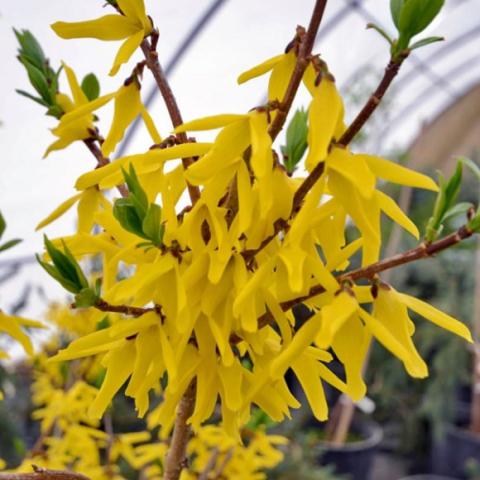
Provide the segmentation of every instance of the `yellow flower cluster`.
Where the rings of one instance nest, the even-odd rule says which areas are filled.
[[[267,478],[265,471],[278,465],[283,459],[283,452],[277,447],[288,443],[287,438],[277,435],[268,435],[261,429],[254,431],[244,431],[243,436],[246,443],[240,444],[227,435],[221,427],[213,425],[208,425],[199,429],[195,438],[190,441],[188,447],[188,455],[194,459],[189,468],[183,471],[180,477],[181,480],[193,480],[198,478],[208,470],[209,478],[227,478],[231,480],[262,480]]]
[[[303,178],[291,178],[277,160],[269,128],[280,113],[276,106],[283,98],[297,58],[294,48],[242,74],[241,82],[269,72],[269,104],[245,114],[226,114],[197,119],[175,128],[176,135],[189,131],[220,130],[211,143],[188,143],[153,149],[120,159],[82,175],[76,182],[78,192],[39,225],[46,226],[78,201],[78,233],[62,239],[78,260],[90,254],[102,257],[102,304],[144,308],[144,314],[121,318],[107,328],[81,336],[55,357],[58,362],[101,354],[106,375],[98,394],[88,409],[92,418],[100,418],[116,393],[128,381],[125,393],[134,399],[140,417],[149,411],[149,391],[162,392],[163,400],[148,416],[149,426],[161,425],[163,439],[169,435],[180,399],[192,381],[196,386],[195,408],[189,420],[197,434],[212,415],[220,398],[223,430],[237,441],[254,404],[278,422],[300,405],[287,386],[284,373],[292,368],[318,421],[329,416],[322,384],[323,380],[355,399],[363,397],[366,388],[360,371],[372,336],[402,361],[408,373],[418,378],[427,375],[427,368],[411,341],[415,329],[407,310],[413,310],[443,328],[470,340],[470,333],[463,324],[419,300],[381,284],[374,289],[337,280],[338,272],[347,270],[351,257],[361,250],[363,267],[380,259],[382,212],[417,238],[418,229],[391,198],[379,190],[380,181],[437,191],[435,183],[429,178],[385,159],[355,152],[337,142],[344,131],[343,104],[332,77],[310,63],[302,79],[311,97],[308,118],[308,153],[304,165],[309,172],[322,164],[323,174],[298,200]],[[114,65],[124,62],[149,31],[142,0],[117,0],[124,15],[76,24],[55,23],[54,30],[64,37],[127,38]],[[145,111],[141,103],[138,79],[131,79],[115,93],[90,102],[79,102],[62,117],[56,134],[62,139],[63,133],[82,125],[83,133],[93,111],[115,97],[115,111],[112,127],[102,147],[104,155],[111,154],[134,116]],[[149,205],[159,202],[162,216],[156,220],[164,230],[161,243],[146,245],[135,230],[123,228],[114,207],[102,191],[124,183],[124,171],[133,168],[138,176],[137,193],[130,199],[135,208],[146,211],[137,194],[141,190]],[[312,317],[300,326],[287,306],[303,301],[312,311]],[[199,187],[200,198],[188,208],[182,208],[187,186]],[[340,379],[327,367],[334,355],[345,365],[345,380]],[[349,218],[358,231],[358,238],[348,243],[345,234]],[[161,140],[150,117],[143,117],[155,143]],[[180,161],[186,157],[196,159],[186,170]],[[68,134],[63,145],[85,136]]]

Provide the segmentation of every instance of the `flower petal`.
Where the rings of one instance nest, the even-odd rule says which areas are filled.
[[[119,49],[116,56],[112,67],[109,73],[110,76],[114,76],[120,68],[120,66],[128,61],[135,51],[140,45],[145,35],[144,29],[138,31],[133,35],[126,39]]]
[[[134,20],[117,14],[109,14],[93,20],[80,22],[57,22],[51,25],[51,27],[57,35],[64,39],[83,38],[95,38],[107,41],[121,40],[135,34],[139,29],[138,23]]]

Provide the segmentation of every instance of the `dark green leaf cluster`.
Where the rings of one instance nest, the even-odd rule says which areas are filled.
[[[77,261],[64,242],[63,247],[63,252],[55,247],[51,241],[44,235],[44,241],[47,252],[51,259],[52,263],[44,262],[37,254],[37,259],[40,264],[46,271],[46,272],[56,280],[68,291],[75,294],[75,302],[77,307],[88,307],[96,304],[100,297],[100,281],[97,281],[94,287],[90,287],[86,277]]]
[[[288,126],[286,134],[286,145],[281,147],[283,158],[283,162],[289,174],[293,173],[297,165],[301,160],[305,152],[308,145],[307,142],[308,129],[307,122],[309,113],[302,108],[296,111]]]
[[[26,70],[31,84],[39,96],[36,96],[22,90],[15,90],[20,94],[46,107],[48,114],[57,117],[61,116],[62,112],[56,101],[56,95],[58,91],[58,80],[61,68],[56,71],[52,69],[39,43],[30,31],[26,30],[18,31],[13,29],[19,44],[18,54],[17,58],[22,63]]]
[[[17,58],[26,69],[30,82],[38,95],[33,95],[23,90],[15,90],[21,95],[26,97],[47,108],[47,114],[60,119],[64,112],[58,103],[56,97],[59,90],[59,77],[62,67],[55,70],[50,66],[49,60],[45,55],[41,46],[32,33],[27,30],[18,31],[14,29],[15,35],[19,43],[18,54]],[[88,99],[93,100],[99,96],[100,92],[100,86],[98,80],[94,74],[90,73],[84,77],[81,87]]]
[[[22,241],[21,239],[13,239],[1,244],[0,245],[0,252],[4,251],[16,245]],[[6,229],[6,224],[5,220],[3,216],[0,211],[0,241]]]
[[[128,172],[122,169],[126,184],[129,189],[129,196],[116,200],[112,212],[124,229],[148,241],[140,245],[153,245],[160,248],[163,244],[164,227],[161,220],[161,207],[154,203],[149,203],[147,196],[140,184],[134,168],[131,164]]]

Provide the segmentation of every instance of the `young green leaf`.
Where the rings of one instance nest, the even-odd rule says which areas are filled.
[[[432,217],[429,220],[427,224],[425,237],[428,242],[432,241],[441,233],[447,212],[453,209],[461,186],[462,174],[462,162],[458,162],[454,173],[447,182],[442,175],[439,175],[439,180],[440,190],[437,196]]]
[[[466,214],[470,208],[472,208],[472,204],[468,202],[461,202],[449,208],[445,213],[443,217],[443,221],[446,221],[460,215],[466,215]]]
[[[1,212],[0,213],[0,238],[2,237],[4,232],[6,228],[6,223],[4,218]]]
[[[399,22],[401,10],[405,0],[390,0],[390,7],[393,23],[394,21],[395,26],[399,29]]]
[[[428,37],[413,43],[409,47],[410,51],[433,43],[446,40],[442,37],[435,36],[433,37]]]
[[[24,64],[28,74],[30,81],[32,85],[39,94],[44,101],[49,105],[53,104],[51,93],[47,81],[43,72],[33,65],[28,63]]]
[[[23,240],[20,239],[14,239],[7,241],[7,242],[0,246],[0,252],[4,251],[13,247],[18,244]]]
[[[30,31],[24,30],[20,32],[15,29],[13,29],[16,37],[20,45],[19,52],[20,56],[28,57],[30,63],[31,63],[44,72],[47,62],[47,61],[43,51],[39,43]]]
[[[161,246],[163,242],[164,228],[161,222],[161,207],[155,204],[151,204],[143,221],[142,226],[144,234],[157,246]]]
[[[39,97],[36,97],[25,91],[18,89],[16,89],[15,92],[38,103],[43,106],[48,107],[49,107],[49,104]]]
[[[398,28],[400,32],[405,34],[410,38],[411,38],[424,30],[431,24],[440,11],[444,4],[444,0],[405,0],[401,9],[398,21]]]
[[[293,173],[297,164],[301,161],[307,147],[308,123],[308,113],[303,109],[298,109],[292,118],[287,129],[286,136],[286,145],[281,149],[284,156],[284,164],[288,173]]]
[[[373,23],[368,23],[366,28],[369,29],[373,29],[379,33],[389,44],[392,48],[394,44],[394,43],[393,39],[388,35],[386,31],[377,25]]]
[[[100,85],[98,80],[94,73],[89,73],[82,79],[81,87],[86,96],[90,101],[94,100],[99,97],[100,91]]]
[[[140,218],[135,207],[133,206],[130,198],[123,198],[115,201],[113,211],[114,216],[118,221],[124,229],[141,237],[146,238],[143,232],[142,223],[144,218]]]
[[[88,282],[79,264],[70,251],[64,243],[64,252],[63,252],[56,248],[52,242],[45,236],[44,237],[45,247],[54,265],[42,261],[37,254],[37,259],[43,268],[66,289],[72,293],[78,293],[83,289],[88,288]]]
[[[78,292],[75,296],[75,303],[76,307],[85,308],[93,306],[98,302],[99,298],[96,292],[91,288],[85,288]]]

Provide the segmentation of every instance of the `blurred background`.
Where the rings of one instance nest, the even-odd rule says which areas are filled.
[[[42,232],[34,232],[34,226],[74,192],[75,178],[94,167],[93,161],[84,145],[76,145],[41,159],[48,145],[54,140],[49,129],[56,124],[39,106],[15,93],[15,89],[30,90],[24,69],[16,59],[17,42],[11,28],[28,29],[38,38],[53,66],[65,61],[81,77],[93,71],[101,80],[102,94],[116,89],[129,70],[125,66],[113,80],[107,74],[118,44],[91,40],[59,40],[48,26],[57,20],[77,21],[102,15],[102,0],[19,0],[15,2],[0,0],[0,37],[3,70],[0,76],[0,142],[2,149],[0,176],[0,208],[7,221],[7,237],[22,237],[23,242],[0,258],[0,304],[4,310],[40,319],[50,303],[66,301],[65,293],[35,264],[34,253],[42,251]],[[445,8],[426,34],[444,36],[446,41],[415,51],[406,63],[378,112],[356,141],[355,149],[397,160],[434,175],[437,169],[451,173],[458,155],[479,160],[480,129],[480,0],[446,0]],[[264,76],[239,87],[235,80],[242,71],[281,52],[294,35],[296,24],[307,24],[313,0],[261,0],[183,0],[169,1],[146,0],[147,9],[160,31],[159,53],[186,121],[207,114],[243,112],[264,102],[266,85]],[[414,339],[429,362],[431,375],[427,381],[414,381],[407,376],[396,359],[374,347],[368,372],[370,401],[361,405],[363,412],[382,424],[384,433],[372,479],[395,479],[408,472],[432,471],[432,460],[447,436],[448,423],[468,414],[472,372],[472,354],[462,342],[421,321]],[[345,98],[347,122],[354,117],[375,87],[390,56],[386,43],[377,33],[364,27],[371,21],[393,33],[388,0],[330,0],[314,51],[322,54]],[[388,274],[398,289],[421,297],[472,325],[479,308],[473,300],[480,296],[479,268],[474,269],[476,244],[473,240],[442,255],[438,261],[428,260]],[[406,189],[391,192],[422,230],[434,199],[430,194]],[[25,417],[16,422],[6,421],[0,428],[0,457],[19,457],[14,442],[24,442]],[[147,71],[141,90],[163,135],[167,135],[172,127]],[[123,152],[144,151],[151,143],[142,127],[130,129],[122,147]],[[386,224],[386,255],[414,246],[413,241]],[[49,237],[70,234],[74,227],[74,209],[47,229]],[[276,474],[282,478],[330,478],[325,470],[317,474],[311,467],[302,477],[290,476],[299,473],[295,462]],[[475,179],[466,174],[461,200],[477,204],[479,189]],[[288,433],[302,445],[312,440],[301,420],[289,426]],[[101,132],[107,130],[112,112],[105,106],[99,124]],[[470,462],[462,478],[479,478],[480,467]],[[306,466],[310,460],[297,452],[288,458]],[[297,106],[307,106],[307,95],[300,93]],[[21,389],[18,378],[11,381]]]

